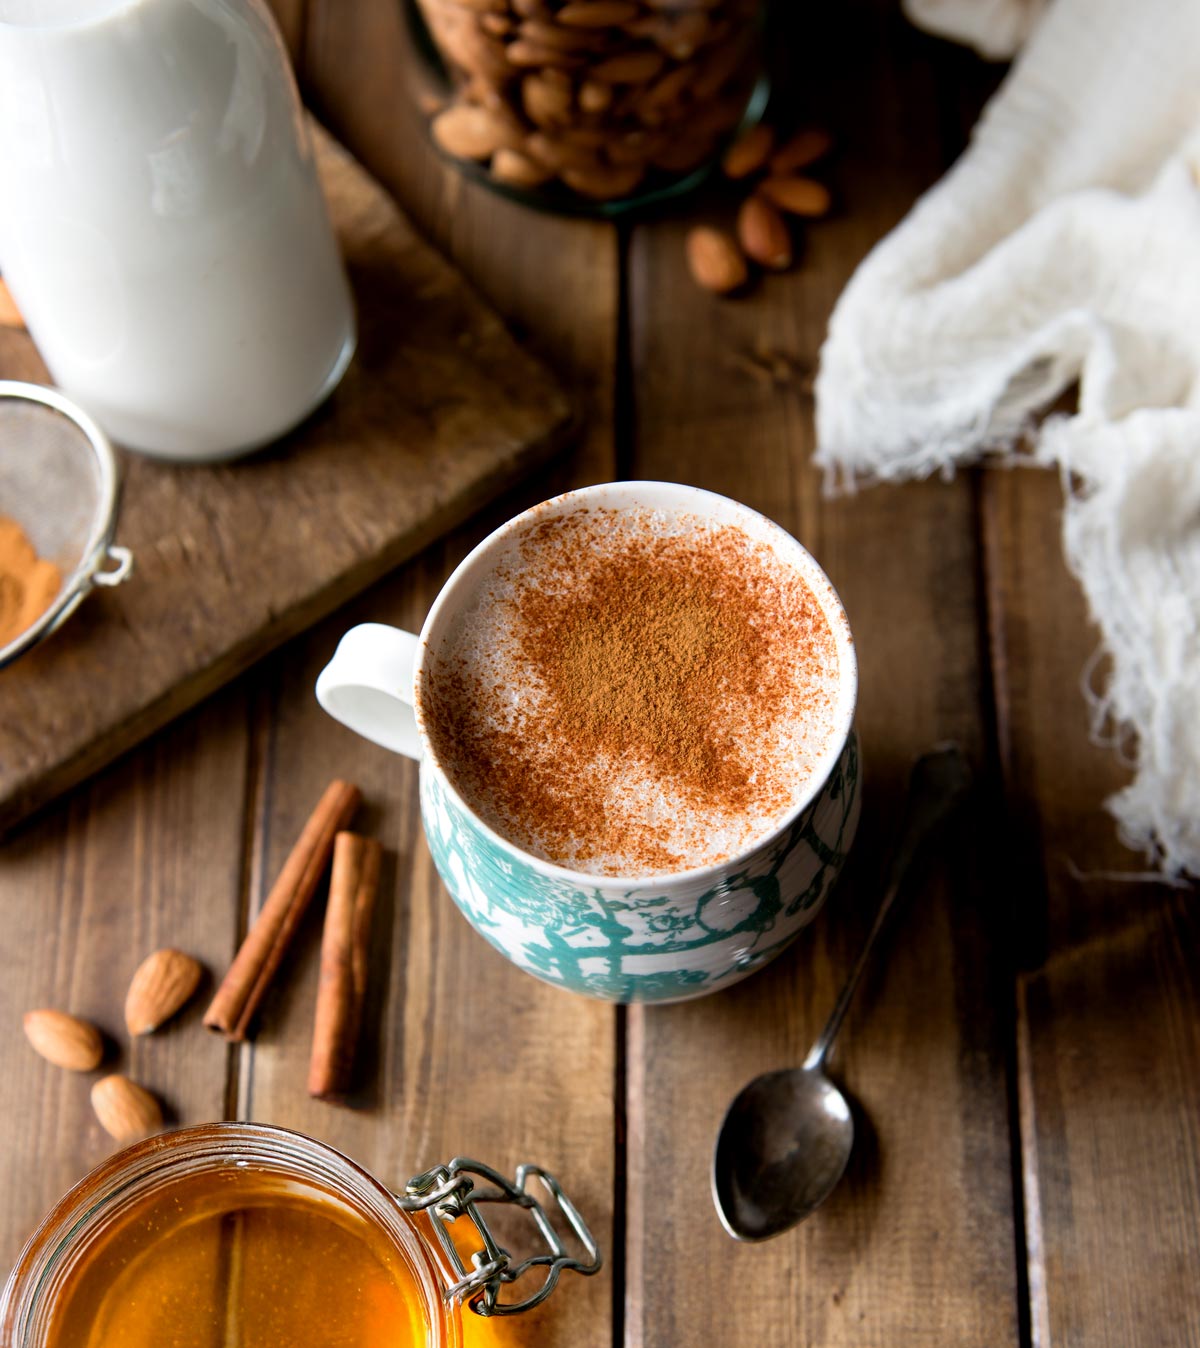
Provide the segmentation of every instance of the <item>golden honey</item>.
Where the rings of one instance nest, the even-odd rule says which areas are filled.
[[[431,1341],[422,1292],[406,1255],[384,1229],[338,1195],[315,1184],[248,1167],[230,1166],[172,1178],[121,1209],[81,1250],[58,1291],[45,1340],[46,1348],[259,1348],[413,1348]]]
[[[534,1167],[518,1167],[516,1189],[497,1172],[466,1160],[422,1172],[399,1196],[349,1158],[313,1138],[268,1125],[225,1121],[153,1136],[110,1157],[64,1195],[31,1236],[0,1292],[0,1348],[527,1348],[545,1335],[542,1300],[563,1266],[591,1275],[602,1265],[595,1241],[552,1177]],[[538,1288],[538,1271],[548,1266],[544,1254],[514,1267],[474,1205],[513,1203],[541,1214],[538,1201],[522,1187],[532,1173],[557,1198],[589,1259],[573,1260],[555,1241],[555,1267]],[[506,1300],[504,1316],[463,1315],[463,1296],[478,1292],[480,1303],[527,1272],[536,1280],[521,1296]],[[494,1264],[479,1265],[481,1246],[494,1252]],[[465,1211],[454,1206],[481,1185]]]

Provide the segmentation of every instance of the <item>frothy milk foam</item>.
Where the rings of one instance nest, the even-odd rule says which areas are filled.
[[[490,567],[432,638],[416,691],[417,710],[438,761],[467,803],[486,823],[525,851],[577,871],[629,877],[678,872],[727,860],[771,833],[811,791],[814,770],[825,760],[836,731],[839,645],[822,604],[786,551],[740,528],[681,510],[594,507],[531,516],[490,555]]]

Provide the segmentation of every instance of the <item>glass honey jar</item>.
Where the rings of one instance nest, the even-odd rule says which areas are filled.
[[[398,0],[405,6],[415,53],[412,78],[435,145],[464,171],[503,192],[542,207],[580,213],[611,214],[683,191],[698,183],[735,132],[760,117],[768,95],[763,69],[761,0]]]
[[[397,1195],[339,1152],[304,1135],[253,1123],[214,1123],[154,1137],[115,1155],[75,1186],[48,1215],[22,1252],[0,1299],[0,1341],[8,1348],[185,1348],[274,1348],[288,1342],[330,1348],[461,1348],[463,1307],[482,1315],[518,1313],[546,1299],[564,1268],[591,1275],[600,1269],[600,1254],[583,1220],[554,1180],[536,1167],[521,1167],[513,1184],[483,1165],[458,1159],[416,1177]],[[530,1215],[545,1251],[517,1264],[497,1242],[480,1206],[512,1203]],[[555,1207],[583,1257],[569,1254],[550,1217]],[[521,1299],[506,1298],[505,1289],[527,1277],[537,1285]]]

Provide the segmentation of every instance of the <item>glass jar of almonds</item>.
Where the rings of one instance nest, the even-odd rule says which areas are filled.
[[[436,68],[436,82],[420,92],[434,144],[464,169],[508,194],[554,209],[608,214],[683,190],[697,182],[734,132],[760,114],[768,93],[761,69],[761,0],[404,0],[420,47]]]

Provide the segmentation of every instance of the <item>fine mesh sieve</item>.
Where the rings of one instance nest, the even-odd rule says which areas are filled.
[[[127,549],[112,545],[118,495],[116,459],[106,436],[88,415],[52,389],[11,381],[0,381],[0,514],[17,521],[40,556],[56,563],[63,578],[58,594],[41,618],[0,649],[0,667],[6,664],[54,630],[69,616],[94,585],[117,585],[128,576],[133,558]]]

